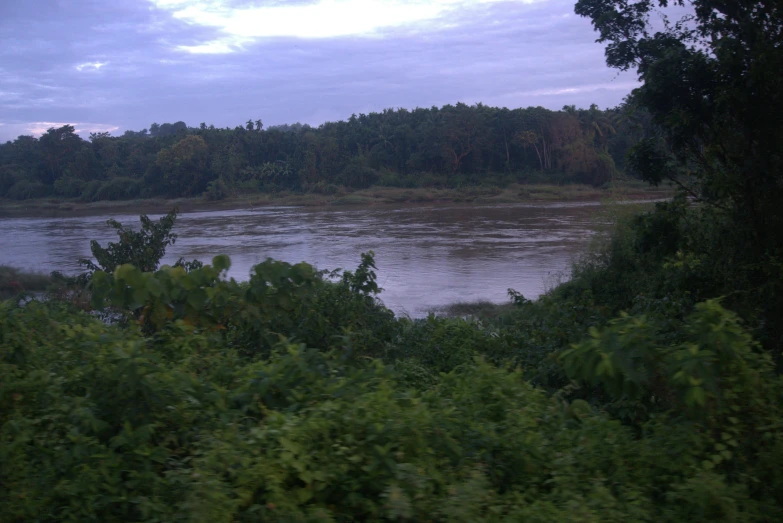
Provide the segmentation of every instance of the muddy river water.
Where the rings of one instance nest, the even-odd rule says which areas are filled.
[[[233,264],[228,274],[237,279],[246,279],[252,266],[268,257],[290,262],[306,261],[321,269],[356,268],[362,251],[374,250],[379,284],[384,290],[379,297],[397,313],[419,316],[434,308],[458,301],[487,300],[497,302],[507,301],[507,288],[512,288],[533,299],[565,275],[574,257],[582,252],[598,224],[598,202],[563,203],[513,204],[480,206],[451,204],[393,207],[311,209],[287,207],[274,207],[182,213],[174,230],[179,236],[175,245],[169,248],[164,262],[172,262],[181,256],[208,261],[216,254],[229,254]],[[0,264],[48,272],[57,269],[69,274],[79,271],[78,259],[89,255],[89,241],[94,238],[103,244],[117,237],[104,223],[110,216],[123,223],[139,225],[137,214],[109,215],[105,214],[62,218],[0,218]]]

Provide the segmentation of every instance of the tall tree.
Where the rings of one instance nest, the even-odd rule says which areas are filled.
[[[451,175],[456,174],[466,157],[477,152],[484,144],[487,134],[487,127],[483,114],[463,103],[459,103],[453,107],[447,106],[443,111],[444,118],[442,130],[441,129],[443,155]]]
[[[75,132],[75,128],[71,125],[65,125],[58,128],[50,128],[43,134],[39,140],[40,147],[43,159],[43,164],[39,175],[43,183],[51,184],[63,175],[66,168],[82,145],[83,140]]]
[[[578,0],[575,13],[591,18],[600,35],[599,41],[606,43],[607,64],[624,70],[635,69],[643,83],[633,94],[633,102],[648,110],[661,132],[634,145],[629,158],[634,168],[647,180],[657,184],[668,178],[681,185],[683,189],[715,209],[715,219],[727,224],[716,238],[706,240],[715,254],[705,257],[705,263],[715,263],[719,256],[731,264],[727,295],[746,294],[754,298],[745,303],[759,319],[759,330],[766,344],[781,357],[783,346],[783,229],[783,128],[780,121],[783,109],[783,0]],[[680,19],[663,18],[653,26],[652,17],[672,6],[679,8]],[[743,283],[737,288],[730,287],[735,280]],[[677,177],[684,172],[692,182]],[[783,356],[778,361],[783,369]]]
[[[169,193],[173,195],[190,195],[202,193],[209,181],[208,172],[209,164],[208,160],[209,154],[209,149],[202,137],[192,135],[184,138],[172,146],[159,152],[156,158],[156,164],[164,172],[164,181],[168,187]]]
[[[779,0],[674,0],[578,0],[575,13],[590,18],[600,34],[599,41],[606,43],[607,64],[623,70],[636,69],[644,84],[634,92],[635,102],[647,109],[664,133],[667,145],[674,154],[674,159],[695,177],[696,185],[686,187],[693,194],[706,201],[731,207],[753,238],[754,248],[761,251],[774,244],[780,245],[783,223],[780,202],[783,195],[783,127],[779,124],[783,110],[783,2]],[[646,140],[635,150],[634,165],[645,178],[656,184],[674,172],[667,168],[666,152],[654,140]],[[675,22],[663,17],[659,30],[653,30],[651,19],[659,10],[673,5],[690,8]]]

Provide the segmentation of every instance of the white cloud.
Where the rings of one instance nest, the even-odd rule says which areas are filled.
[[[186,51],[195,54],[224,54],[233,52],[235,50],[235,46],[239,44],[239,42],[231,42],[223,40],[215,40],[203,44],[188,46],[183,45],[176,47],[180,50]]]
[[[568,94],[575,94],[591,92],[602,90],[613,90],[630,91],[640,85],[638,82],[607,82],[609,83],[591,84],[568,87],[541,89],[513,93],[514,96],[554,96]]]
[[[192,25],[214,28],[224,34],[220,38],[195,45],[180,45],[178,49],[193,53],[208,53],[215,54],[232,52],[257,39],[274,37],[323,38],[354,36],[371,36],[379,34],[382,30],[431,22],[442,21],[459,10],[483,4],[506,2],[511,3],[532,3],[545,0],[318,0],[303,4],[280,4],[233,8],[224,0],[149,0],[157,7],[172,12],[174,17]]]
[[[108,62],[99,62],[87,62],[80,64],[76,65],[76,69],[81,72],[82,71],[97,71],[108,64]]]
[[[120,127],[109,124],[102,124],[79,122],[81,123],[65,122],[47,122],[30,122],[14,125],[14,127],[19,127],[24,134],[39,136],[45,133],[48,129],[61,127],[65,125],[73,125],[76,133],[82,135],[83,138],[91,132],[112,132],[117,131]]]

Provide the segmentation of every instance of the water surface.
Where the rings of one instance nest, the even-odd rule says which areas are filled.
[[[432,205],[393,207],[310,209],[283,207],[195,212],[180,214],[174,231],[180,236],[175,245],[169,248],[164,262],[172,263],[180,256],[208,261],[216,254],[229,254],[233,263],[228,275],[246,280],[253,265],[269,257],[293,263],[306,261],[322,269],[356,268],[362,251],[374,250],[383,302],[397,312],[418,316],[432,309],[458,301],[490,300],[496,302],[507,301],[507,288],[514,288],[530,299],[540,295],[567,270],[573,257],[583,250],[596,225],[595,216],[599,203],[560,203],[487,205]],[[89,256],[89,240],[96,239],[103,245],[117,236],[104,224],[110,216],[125,224],[138,225],[138,215],[101,215],[60,218],[0,218],[0,264],[43,271],[78,272],[78,258]]]

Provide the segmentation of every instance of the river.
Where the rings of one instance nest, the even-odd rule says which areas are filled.
[[[380,296],[384,303],[397,313],[420,317],[428,311],[458,301],[487,300],[500,303],[507,301],[507,288],[512,288],[533,299],[566,274],[573,258],[584,249],[596,226],[597,202],[476,205],[451,204],[392,207],[321,209],[274,207],[182,213],[174,229],[179,236],[176,244],[168,249],[164,262],[171,263],[181,256],[208,262],[215,254],[228,254],[233,262],[228,275],[246,280],[253,265],[269,257],[293,263],[305,260],[321,269],[356,268],[362,251],[374,250],[379,284],[384,289]],[[57,269],[69,274],[79,271],[78,259],[89,255],[89,240],[96,239],[103,245],[117,237],[105,224],[107,215],[56,218],[0,218],[0,264],[47,272]],[[138,225],[138,215],[113,215],[121,223]]]

